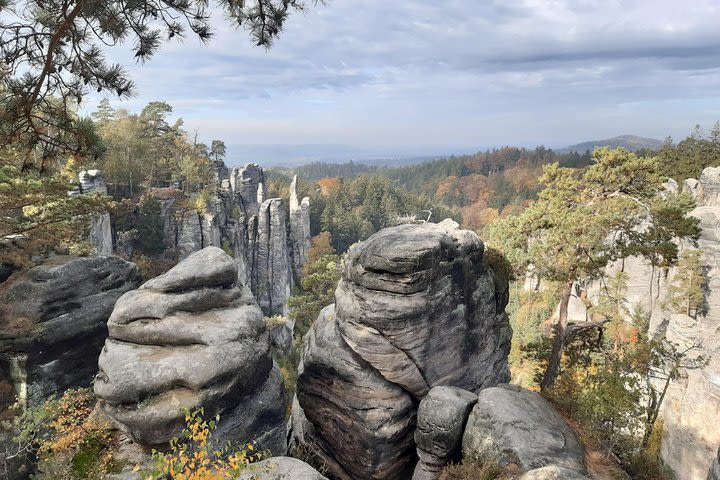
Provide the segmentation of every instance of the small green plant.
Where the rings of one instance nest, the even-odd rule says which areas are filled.
[[[230,241],[226,239],[225,238],[222,242],[222,248],[226,254],[227,254],[232,257],[235,257],[235,252],[232,245]]]

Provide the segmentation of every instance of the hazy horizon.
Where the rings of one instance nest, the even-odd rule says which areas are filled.
[[[183,117],[187,131],[198,131],[200,140],[222,139],[229,145],[344,145],[392,152],[411,148],[418,153],[440,146],[451,149],[507,145],[562,147],[584,141],[630,134],[660,139],[685,137],[696,123],[708,128],[720,117],[720,30],[720,4],[707,0],[699,0],[687,5],[668,0],[621,2],[532,0],[493,2],[407,0],[402,2],[335,0],[291,17],[275,46],[269,51],[253,46],[246,32],[229,27],[215,14],[216,36],[205,48],[195,37],[168,44],[144,65],[135,64],[128,47],[110,48],[110,59],[126,65],[137,86],[137,97],[125,102],[110,98],[113,106],[138,111],[151,100],[165,100],[174,107],[174,117]],[[93,94],[87,98],[83,109],[92,110],[101,97]]]

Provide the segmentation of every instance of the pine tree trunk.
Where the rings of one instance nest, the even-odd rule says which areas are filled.
[[[662,392],[657,401],[653,406],[654,407],[650,414],[646,424],[643,439],[641,445],[643,449],[647,448],[650,438],[651,437],[658,417],[672,379],[672,378],[669,374],[665,381]]]
[[[568,324],[568,308],[574,282],[570,280],[566,282],[562,295],[557,323],[555,325],[555,331],[552,350],[548,365],[541,384],[541,391],[545,392],[553,387],[556,379],[559,373],[564,346],[566,331]]]

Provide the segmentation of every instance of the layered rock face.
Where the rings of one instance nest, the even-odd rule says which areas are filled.
[[[255,440],[261,449],[269,449],[274,454],[283,455],[286,449],[282,379],[269,354],[268,337],[262,315],[249,289],[237,282],[237,267],[232,258],[218,248],[208,247],[193,254],[168,272],[145,283],[139,289],[128,292],[119,299],[108,322],[109,335],[98,361],[100,370],[93,387],[104,411],[121,426],[134,441],[143,445],[158,445],[180,435],[184,425],[184,409],[204,408],[206,419],[220,413],[221,420],[214,436],[217,441],[234,440],[241,442]]]
[[[113,243],[111,219],[109,213],[105,212],[100,212],[93,215],[91,221],[89,239],[90,243],[94,246],[98,255],[112,255],[113,251]],[[89,170],[85,171],[81,171],[78,176],[79,186],[69,193],[71,195],[76,195],[98,193],[96,194],[107,195],[107,189],[100,170]]]
[[[220,247],[233,252],[237,266],[239,282],[250,287],[264,313],[269,316],[287,314],[287,301],[292,291],[294,279],[298,277],[306,262],[310,246],[309,199],[305,198],[299,203],[296,188],[296,180],[292,183],[290,191],[289,220],[283,200],[279,199],[268,199],[267,185],[263,169],[254,163],[228,170],[220,161],[216,166],[218,189],[209,199],[202,214],[194,209],[182,210],[173,199],[161,200],[161,212],[164,228],[164,243],[168,252],[177,254],[178,258],[182,259],[203,248],[210,246]]]
[[[653,313],[653,326],[658,334],[681,346],[700,345],[693,353],[705,355],[710,361],[704,368],[687,370],[687,377],[672,383],[667,395],[662,413],[663,419],[663,439],[661,452],[665,461],[676,473],[678,480],[687,480],[703,477],[715,457],[720,441],[720,431],[715,425],[720,406],[720,323],[720,203],[713,206],[700,206],[691,213],[700,219],[702,231],[699,247],[703,252],[703,259],[706,266],[708,283],[706,291],[707,312],[696,318],[659,309]]]
[[[511,332],[504,309],[507,302],[507,283],[483,263],[484,245],[474,233],[460,229],[455,222],[447,220],[439,224],[406,225],[385,229],[353,248],[346,257],[345,272],[336,292],[336,305],[325,308],[307,336],[298,383],[298,408],[293,409],[296,442],[306,444],[329,465],[333,477],[357,479],[393,479],[408,476],[415,459],[414,435],[417,405],[435,385],[456,386],[472,392],[507,381],[509,377],[507,362]]]
[[[286,216],[281,199],[268,199],[261,204],[258,218],[257,239],[252,242],[255,247],[255,255],[251,264],[251,283],[261,309],[269,315],[284,315],[288,313],[287,302],[291,294],[293,283],[293,277],[291,267],[291,258],[286,235]]]
[[[97,359],[107,334],[106,322],[118,297],[140,285],[140,275],[136,266],[117,257],[56,257],[38,266],[16,274],[0,285],[0,375],[13,385],[22,402],[32,406],[38,405],[52,394],[71,388],[89,385],[97,370]]]
[[[310,228],[310,213],[309,209],[310,205],[308,197],[304,197],[302,201],[298,201],[297,188],[297,176],[294,176],[290,188],[289,213],[290,211],[290,227],[291,243],[293,250],[293,265],[295,272],[300,272],[307,262],[311,245],[310,242],[311,235]]]

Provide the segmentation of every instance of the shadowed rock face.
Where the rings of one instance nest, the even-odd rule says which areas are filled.
[[[417,413],[417,428],[414,435],[419,459],[413,475],[412,480],[435,480],[442,469],[453,460],[459,460],[464,429],[471,411],[478,399],[477,395],[456,387],[437,386],[433,388],[421,402]]]
[[[237,270],[234,260],[218,248],[209,247],[193,254],[165,274],[148,281],[138,289],[127,293],[119,299],[108,322],[109,337],[99,359],[99,371],[94,387],[104,409],[136,442],[145,445],[162,444],[180,435],[184,424],[183,409],[204,408],[207,419],[219,413],[222,419],[216,433],[217,440],[258,441],[261,447],[270,449],[275,454],[285,454],[284,412],[282,380],[269,355],[268,337],[262,314],[248,288],[236,284]]]
[[[141,277],[136,266],[117,257],[56,257],[40,265],[15,275],[0,285],[0,378],[3,371],[18,388],[18,394],[26,396],[29,406],[38,405],[52,394],[71,388],[89,385],[97,370],[96,358],[107,335],[106,323],[118,298],[127,291],[137,287]]]
[[[713,461],[709,470],[707,480],[720,480],[720,448],[716,454],[716,458]]]
[[[351,250],[347,256],[345,272],[336,292],[336,305],[325,309],[311,329],[303,354],[302,371],[298,380],[298,409],[293,410],[297,423],[306,425],[295,441],[309,444],[318,455],[327,459],[333,477],[358,479],[391,479],[407,477],[415,459],[414,429],[417,404],[432,387],[439,385],[457,386],[473,392],[509,380],[507,364],[511,332],[504,309],[507,301],[507,283],[499,279],[483,262],[483,244],[474,233],[460,229],[455,222],[447,220],[439,224],[403,225],[383,230]]]

